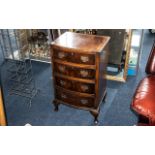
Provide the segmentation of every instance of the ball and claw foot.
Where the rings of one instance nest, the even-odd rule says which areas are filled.
[[[94,125],[98,125],[98,118],[99,112],[100,110],[96,111],[90,111],[90,112],[94,117]]]
[[[95,119],[94,121],[94,125],[98,125],[98,119]]]
[[[55,105],[55,107],[54,111],[57,112],[59,110],[58,105]]]
[[[56,113],[59,109],[58,104],[56,101],[53,101],[54,107],[55,107],[54,110]]]

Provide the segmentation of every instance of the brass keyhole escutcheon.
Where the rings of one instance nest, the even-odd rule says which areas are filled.
[[[64,72],[65,71],[65,67],[64,66],[60,66],[58,67],[61,72]]]
[[[87,56],[81,56],[81,61],[85,63],[89,61],[89,57]]]
[[[82,77],[87,77],[88,75],[88,71],[84,70],[81,70],[80,73]]]
[[[59,52],[58,55],[59,58],[61,59],[65,57],[65,53],[61,52]]]
[[[88,100],[84,99],[83,100],[82,98],[81,103],[85,105],[86,104],[88,103]]]

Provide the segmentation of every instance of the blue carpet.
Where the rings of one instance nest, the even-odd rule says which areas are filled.
[[[31,108],[29,108],[29,100],[23,97],[16,96],[12,95],[13,96],[8,96],[8,87],[7,78],[5,72],[3,74],[3,82],[4,86],[5,98],[6,102],[5,103],[7,115],[8,125],[15,126],[20,126],[24,125],[28,123],[34,126],[45,126],[50,125],[61,126],[59,125],[70,126],[74,125],[81,126],[89,126],[93,125],[93,118],[91,114],[87,111],[74,109],[60,104],[59,112],[54,112],[54,107],[52,103],[53,98],[52,75],[51,68],[50,64],[43,63],[37,62],[32,63],[33,66],[34,76],[36,80],[36,85],[39,90],[37,96],[33,99]],[[137,123],[137,117],[135,113],[130,109],[130,105],[132,97],[137,86],[139,82],[145,75],[144,71],[146,63],[153,41],[153,35],[149,34],[148,31],[145,31],[144,39],[143,48],[140,61],[140,67],[137,76],[133,77],[128,77],[127,82],[125,83],[110,81],[107,82],[107,94],[106,103],[101,104],[101,109],[99,117],[99,125],[108,126],[114,126],[112,125],[121,126],[128,126],[133,125]]]

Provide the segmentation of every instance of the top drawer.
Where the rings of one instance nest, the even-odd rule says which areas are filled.
[[[62,51],[54,49],[53,50],[53,55],[54,59],[57,59],[70,62],[74,63],[83,64],[91,65],[95,65],[95,55],[93,54],[87,54],[79,53]]]

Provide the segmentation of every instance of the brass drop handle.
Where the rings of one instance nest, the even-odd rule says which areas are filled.
[[[83,105],[88,104],[88,100],[85,99],[81,99],[81,102]]]
[[[65,57],[65,53],[61,52],[59,52],[58,55],[59,58],[61,59]]]
[[[87,77],[88,75],[88,71],[84,70],[81,70],[80,73],[82,77]]]
[[[85,63],[89,61],[89,57],[87,56],[82,56],[80,57],[81,61]]]
[[[65,66],[60,66],[58,67],[61,72],[64,72],[65,70]]]
[[[60,80],[60,84],[63,86],[67,85],[66,84],[66,82],[62,80]]]
[[[67,99],[66,98],[68,97],[66,95],[62,94],[61,93],[61,98]]]
[[[81,85],[81,89],[84,91],[86,91],[90,88],[86,85]]]

